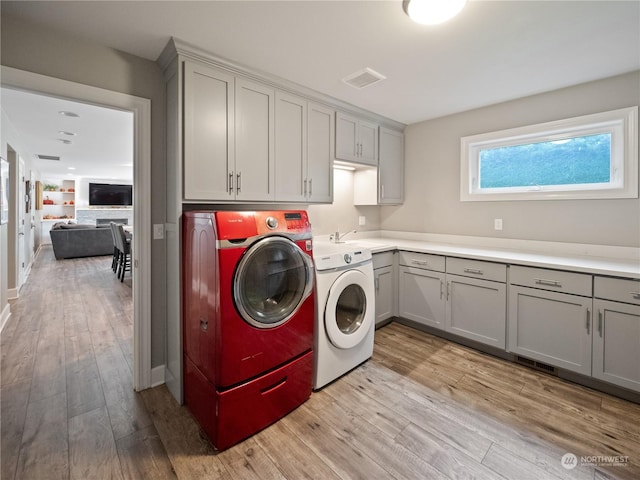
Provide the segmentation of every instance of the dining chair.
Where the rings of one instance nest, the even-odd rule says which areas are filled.
[[[115,224],[117,246],[120,252],[117,270],[117,275],[122,283],[124,280],[125,272],[127,271],[131,272],[131,250],[130,243],[127,239],[125,232],[121,224]]]
[[[118,247],[117,238],[117,231],[115,222],[110,222],[109,226],[111,231],[114,247],[113,258],[111,267],[114,273],[116,273],[119,264],[120,256],[120,251]]]

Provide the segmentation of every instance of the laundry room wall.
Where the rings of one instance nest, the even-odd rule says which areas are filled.
[[[380,208],[376,206],[354,206],[353,197],[354,193],[353,184],[353,171],[334,169],[334,199],[332,204],[320,205],[309,205],[308,212],[314,235],[328,235],[337,231],[341,233],[356,230],[360,233],[380,229]],[[362,226],[358,224],[359,216],[365,216],[366,225]]]
[[[485,202],[460,202],[460,137],[640,105],[640,71],[631,73],[481,108],[408,126],[405,131],[405,203],[400,206],[381,207],[381,229],[446,234],[636,247],[640,246],[640,199],[513,201]],[[494,218],[503,219],[504,230],[500,231],[493,230]]]
[[[71,36],[64,32],[51,29],[6,15],[1,16],[1,59],[2,65],[136,96],[151,99],[151,219],[153,224],[165,224],[165,193],[166,189],[165,172],[165,128],[166,124],[165,103],[165,82],[160,68],[155,62]],[[164,241],[154,241],[151,246],[151,333],[152,367],[163,365],[165,353],[165,256]]]

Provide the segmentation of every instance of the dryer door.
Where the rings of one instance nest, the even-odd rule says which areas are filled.
[[[259,328],[272,328],[284,323],[292,317],[313,289],[314,269],[312,259],[296,243],[284,237],[270,236],[260,240],[248,248],[238,264],[233,283],[235,305],[243,319],[250,324]]]
[[[325,327],[328,337],[332,344],[341,349],[353,348],[363,341],[370,329],[373,328],[375,312],[374,313],[375,293],[372,278],[368,277],[359,270],[348,270],[335,280],[330,289],[325,308]]]

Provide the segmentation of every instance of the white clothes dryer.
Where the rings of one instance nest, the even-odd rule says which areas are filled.
[[[374,344],[375,316],[375,291],[371,251],[348,244],[314,244],[313,256],[316,269],[316,323],[314,357],[315,355],[313,389],[319,389],[361,364],[371,357]]]

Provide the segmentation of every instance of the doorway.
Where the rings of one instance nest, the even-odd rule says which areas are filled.
[[[134,151],[133,156],[133,215],[136,231],[133,237],[132,279],[133,299],[134,334],[133,349],[134,353],[133,386],[135,390],[139,391],[151,386],[151,233],[151,206],[149,201],[151,189],[150,181],[151,155],[151,111],[150,100],[121,93],[24,71],[8,67],[2,67],[2,86],[99,106],[131,112],[133,116]]]

